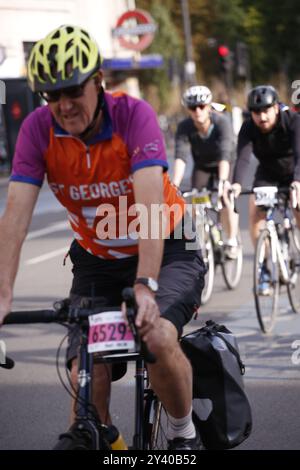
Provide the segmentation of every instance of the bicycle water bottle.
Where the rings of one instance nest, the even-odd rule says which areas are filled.
[[[123,437],[117,428],[113,425],[110,425],[105,428],[105,435],[110,445],[112,450],[128,450],[128,448],[125,442]]]

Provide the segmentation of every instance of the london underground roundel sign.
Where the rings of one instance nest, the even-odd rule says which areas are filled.
[[[137,51],[141,51],[147,48],[153,40],[157,26],[149,13],[143,10],[136,9],[125,12],[118,20],[116,28],[112,30],[113,37],[117,37],[122,47]]]

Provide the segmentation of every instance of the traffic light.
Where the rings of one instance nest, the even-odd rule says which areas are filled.
[[[232,53],[229,48],[225,45],[219,45],[218,49],[218,53],[221,71],[226,72],[224,73],[229,72],[232,68]]]
[[[244,43],[240,41],[236,43],[236,52],[235,56],[236,60],[236,73],[239,78],[249,79],[250,71],[250,65],[248,49],[247,45]]]

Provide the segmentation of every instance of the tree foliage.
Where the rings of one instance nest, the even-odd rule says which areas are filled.
[[[218,68],[217,45],[223,43],[227,45],[234,51],[237,41],[245,43],[248,47],[251,65],[251,79],[253,84],[267,82],[275,76],[284,76],[286,81],[290,82],[300,77],[300,15],[299,0],[275,0],[269,1],[261,0],[207,0],[187,0],[189,5],[195,62],[202,77],[210,78],[219,74]],[[174,55],[184,60],[184,39],[181,0],[166,0],[162,3],[156,0],[136,0],[137,7],[150,10],[158,22],[160,28],[151,50],[161,52],[168,61]],[[152,78],[156,83],[160,83],[159,73],[152,73]],[[171,35],[172,40],[166,35],[162,37],[168,30]]]
[[[145,53],[149,54],[154,53],[161,54],[164,59],[164,68],[155,70],[151,69],[142,71],[139,75],[141,83],[143,87],[152,86],[156,86],[158,93],[161,107],[164,108],[167,104],[169,96],[170,81],[169,70],[172,61],[173,65],[180,62],[182,56],[183,46],[183,41],[178,32],[172,20],[167,6],[159,1],[152,1],[149,9],[149,2],[138,1],[138,6],[148,10],[159,27],[152,44]],[[146,9],[146,3],[148,7]]]

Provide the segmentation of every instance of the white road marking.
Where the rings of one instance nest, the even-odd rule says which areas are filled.
[[[60,255],[65,254],[67,253],[69,249],[69,244],[68,246],[52,251],[40,256],[34,258],[28,259],[30,260],[25,261],[25,265],[32,265],[37,264],[41,262],[43,262]]]
[[[63,231],[71,228],[67,221],[64,221],[62,222],[55,223],[45,228],[29,232],[26,238],[26,240],[30,240],[59,231]]]

